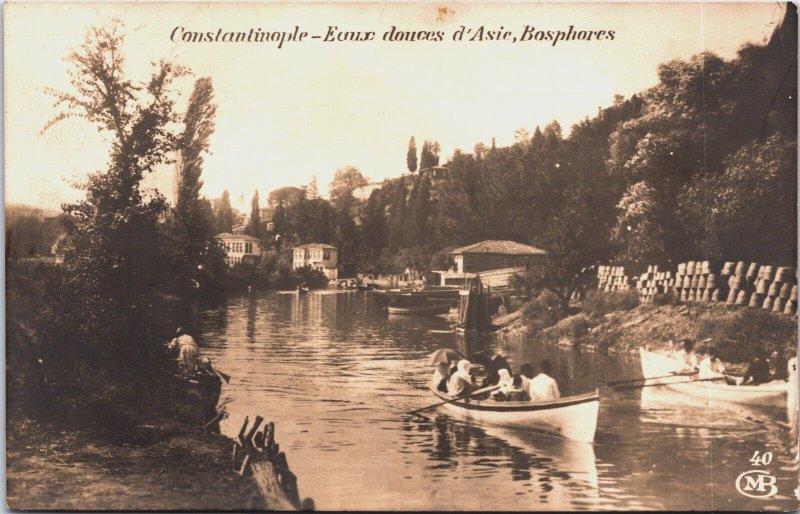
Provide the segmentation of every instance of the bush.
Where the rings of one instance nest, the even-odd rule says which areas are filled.
[[[537,296],[523,307],[523,312],[522,316],[525,324],[535,331],[540,331],[555,324],[559,319],[558,315],[560,302],[558,297],[553,293],[547,290],[543,290]]]
[[[288,270],[282,266],[280,266],[273,280],[272,286],[279,289],[287,290],[296,288],[300,284],[305,283],[312,288],[323,288],[327,286],[328,282],[328,278],[320,271],[314,269],[309,266]]]
[[[594,324],[585,314],[578,314],[561,320],[557,324],[546,331],[547,338],[557,343],[560,339],[565,338],[575,341],[584,336]]]
[[[588,292],[582,303],[583,312],[591,317],[600,317],[613,311],[630,310],[636,308],[639,304],[639,297],[635,289],[628,289],[630,290],[607,293],[596,291]]]
[[[769,353],[775,350],[784,355],[788,349],[796,346],[797,334],[797,322],[790,317],[772,313],[764,310],[747,308],[737,310],[732,317],[727,316],[723,317],[711,316],[701,326],[698,335],[699,339],[712,338],[710,345],[715,346],[721,359],[730,362],[747,362],[751,360],[759,349]]]
[[[656,293],[653,297],[653,304],[658,306],[669,305],[677,305],[681,302],[678,297],[674,292],[671,291],[666,293]]]

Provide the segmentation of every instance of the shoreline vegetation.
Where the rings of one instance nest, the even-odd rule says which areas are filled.
[[[516,318],[498,330],[498,337],[517,337],[534,338],[547,343],[580,350],[601,353],[638,355],[639,347],[664,352],[671,351],[670,343],[688,339],[702,343],[697,350],[703,350],[712,345],[717,349],[719,357],[729,365],[730,371],[741,373],[756,354],[777,351],[783,356],[796,347],[797,333],[797,317],[752,308],[729,305],[722,303],[693,302],[679,303],[666,295],[657,303],[640,304],[636,290],[616,292],[589,292],[568,316],[558,319],[544,313],[535,300],[525,304],[516,313]]]
[[[200,195],[204,155],[208,152],[216,110],[211,78],[194,80],[187,106],[176,105],[179,91],[187,92],[188,70],[176,63],[158,60],[147,78],[126,76],[123,23],[88,30],[85,43],[68,54],[71,88],[67,91],[48,90],[58,110],[44,130],[70,118],[96,127],[109,141],[107,168],[91,173],[83,186],[85,199],[62,207],[65,232],[54,248],[64,261],[57,264],[16,260],[51,248],[39,239],[53,235],[24,217],[7,225],[7,360],[9,507],[22,510],[44,508],[187,509],[250,509],[255,488],[224,468],[228,455],[224,437],[203,433],[201,411],[174,382],[175,362],[163,347],[180,325],[191,329],[191,310],[168,298],[197,298],[193,283],[202,284],[201,298],[251,286],[293,288],[299,283],[325,284],[318,271],[291,269],[291,246],[302,242],[333,243],[344,257],[343,274],[389,274],[450,268],[450,249],[484,239],[506,239],[539,246],[548,252],[546,265],[521,279],[524,289],[538,292],[514,323],[553,343],[612,352],[632,350],[635,345],[714,335],[722,358],[744,363],[747,344],[784,345],[796,335],[796,320],[759,311],[709,304],[643,305],[610,296],[583,303],[583,312],[571,312],[569,298],[586,284],[586,269],[611,260],[678,261],[697,255],[793,265],[796,260],[796,72],[796,24],[783,22],[766,45],[745,44],[730,62],[708,53],[658,65],[658,84],[627,99],[617,95],[612,105],[579,123],[565,137],[557,120],[533,131],[518,129],[512,147],[478,144],[471,153],[459,150],[441,167],[438,142],[425,140],[419,155],[412,137],[406,161],[409,174],[386,180],[363,201],[352,194],[370,182],[353,166],[336,171],[328,200],[320,197],[315,178],[308,186],[283,188],[269,194],[273,229],[261,220],[257,190],[245,232],[266,242],[266,254],[257,265],[227,268],[225,251],[215,234],[232,231],[236,219],[226,191],[217,206]],[[144,189],[141,181],[161,165],[179,165],[180,177],[177,205],[169,205],[161,193]],[[785,20],[797,15],[789,3]]]

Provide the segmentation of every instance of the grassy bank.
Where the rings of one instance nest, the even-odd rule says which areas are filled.
[[[231,442],[227,438],[198,429],[178,429],[174,427],[142,424],[128,427],[124,438],[113,432],[42,425],[28,421],[9,423],[7,441],[7,503],[10,508],[20,510],[198,510],[246,510],[263,508],[256,486],[251,479],[232,473],[229,453]]]
[[[541,307],[537,305],[525,309],[519,328],[528,332],[532,337],[556,344],[609,353],[636,353],[640,347],[646,346],[658,350],[668,348],[670,340],[692,339],[697,342],[711,339],[699,346],[701,351],[711,345],[715,346],[724,361],[742,366],[760,350],[785,352],[795,347],[797,338],[797,318],[756,309],[701,302],[680,304],[667,297],[660,299],[660,304],[639,304],[635,296],[625,293],[597,293],[590,296],[568,317],[555,321],[550,315],[540,316]]]

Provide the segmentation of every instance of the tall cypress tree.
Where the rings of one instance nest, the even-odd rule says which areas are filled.
[[[261,227],[260,217],[259,194],[257,188],[251,201],[251,214],[245,229],[245,233],[254,237],[260,238],[262,234]]]
[[[409,142],[409,146],[407,154],[407,164],[408,170],[413,174],[417,169],[418,164],[416,146],[415,139],[412,135]]]
[[[224,189],[221,199],[221,203],[217,218],[217,228],[222,232],[231,232],[233,227],[234,217],[230,201],[230,196],[228,191]]]

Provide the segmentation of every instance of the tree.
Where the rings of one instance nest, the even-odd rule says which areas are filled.
[[[329,198],[336,208],[340,210],[348,210],[355,205],[355,199],[352,194],[355,189],[361,187],[366,186],[369,182],[355,166],[347,166],[337,170],[329,187]]]
[[[178,138],[168,127],[179,122],[171,92],[174,79],[185,74],[185,69],[163,60],[156,64],[147,82],[141,87],[125,76],[121,23],[117,22],[109,28],[90,28],[83,46],[68,55],[73,92],[50,91],[62,111],[48,123],[45,129],[62,120],[77,117],[87,120],[110,137],[109,161],[106,169],[92,173],[84,185],[86,197],[77,203],[65,205],[64,210],[76,221],[70,225],[64,264],[69,286],[63,292],[71,298],[63,315],[66,348],[62,350],[70,359],[92,367],[92,378],[102,385],[101,374],[110,380],[123,380],[139,370],[131,363],[151,363],[161,351],[155,320],[154,296],[158,289],[162,259],[159,225],[166,208],[166,201],[160,194],[143,192],[140,181],[159,165],[167,162]],[[69,367],[70,360],[60,365]]]
[[[568,193],[568,199],[550,220],[542,239],[542,245],[547,252],[545,265],[530,272],[529,281],[533,287],[547,289],[557,296],[560,316],[566,315],[571,295],[585,283],[592,266],[609,258],[612,250],[607,231],[598,225],[594,205],[597,201],[592,192],[578,185],[574,190]]]
[[[413,173],[417,170],[417,163],[418,165],[417,157],[417,153],[415,141],[414,137],[412,136],[409,142],[409,146],[407,154],[407,167],[410,172]]]
[[[251,213],[246,227],[245,228],[245,234],[258,238],[261,238],[262,234],[260,217],[259,194],[257,188],[251,201]]]
[[[170,278],[179,290],[190,288],[190,280],[199,280],[204,287],[212,289],[219,285],[225,268],[225,263],[219,252],[211,250],[219,244],[215,236],[216,228],[208,201],[200,198],[199,192],[202,184],[203,155],[208,152],[210,136],[214,133],[216,106],[213,102],[213,87],[210,78],[201,78],[196,81],[184,118],[184,132],[178,137],[177,148],[180,153],[178,198],[167,227],[168,231],[166,245],[171,263]]]
[[[680,211],[684,213],[683,220],[696,247],[712,259],[741,260],[782,264],[790,264],[796,261],[797,240],[795,231],[797,211],[796,141],[777,133],[763,141],[755,141],[743,147],[727,159],[722,173],[698,177],[687,185],[681,197]]]
[[[319,195],[317,183],[317,179],[316,175],[313,175],[311,181],[305,189],[305,193],[306,197],[310,200],[315,200],[319,198]]]
[[[439,164],[439,157],[440,147],[438,142],[425,140],[420,157],[420,164],[419,168],[420,170],[440,165]]]
[[[268,197],[268,205],[275,206],[282,204],[286,208],[290,207],[295,204],[306,198],[306,191],[302,188],[290,186],[277,189],[271,192]]]
[[[515,143],[524,146],[529,144],[531,137],[529,132],[527,128],[521,127],[516,130],[514,134],[514,139]]]
[[[226,188],[223,192],[220,202],[217,218],[217,229],[222,232],[230,233],[232,231],[234,223],[234,214],[231,206],[229,193]]]
[[[620,212],[611,237],[619,246],[621,250],[619,257],[626,260],[638,260],[644,262],[660,262],[665,257],[664,236],[662,228],[663,218],[660,214],[660,206],[654,189],[643,181],[632,185],[626,190],[617,206]]]

